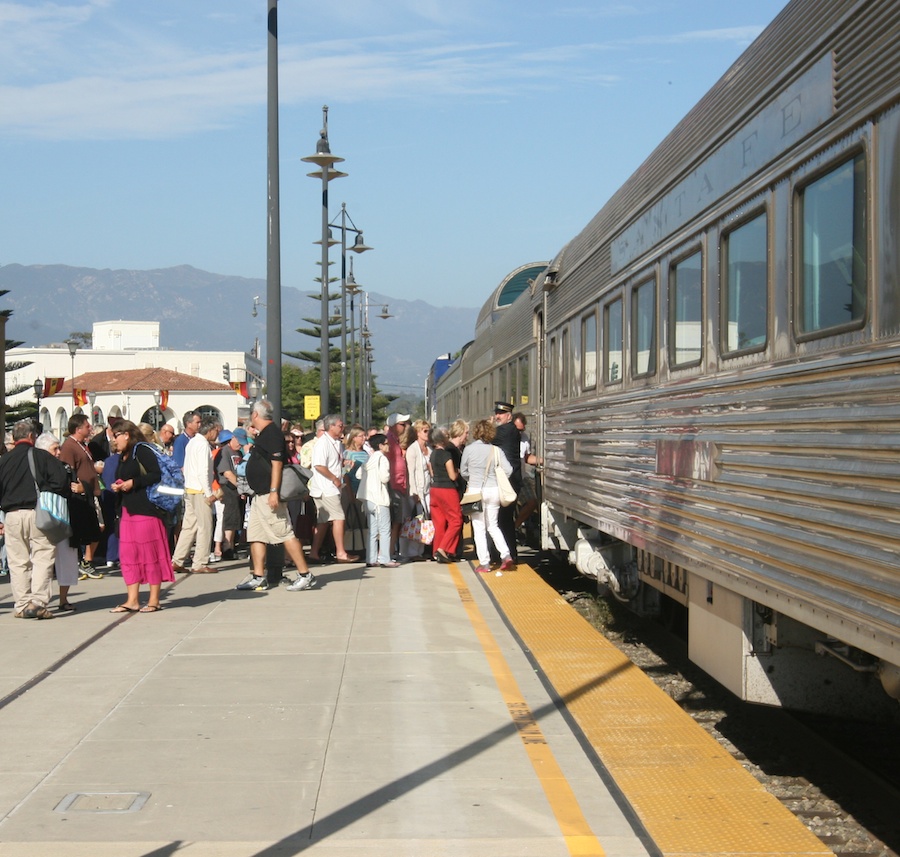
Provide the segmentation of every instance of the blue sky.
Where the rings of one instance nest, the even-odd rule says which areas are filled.
[[[379,294],[451,306],[479,307],[505,274],[523,263],[550,258],[591,219],[608,198],[784,6],[784,0],[726,3],[716,0],[561,0],[556,4],[531,0],[279,0],[282,283],[306,290],[316,289],[321,225],[320,183],[305,175],[314,168],[299,159],[315,151],[324,103],[328,105],[330,145],[348,176],[330,183],[330,216],[339,216],[341,202],[374,250],[354,259],[356,280]],[[145,269],[187,264],[220,274],[266,277],[266,0],[0,0],[0,142],[4,203],[0,212],[0,262]]]

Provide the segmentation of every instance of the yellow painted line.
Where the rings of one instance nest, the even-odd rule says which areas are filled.
[[[580,615],[527,565],[521,564],[516,571],[499,577],[487,574],[482,581],[583,732],[663,855],[760,855],[833,857],[833,853],[712,737]]]
[[[481,646],[487,659],[497,685],[559,826],[569,853],[574,857],[604,857],[605,852],[584,817],[577,800],[520,691],[507,662],[502,654],[456,564],[449,564],[448,569]]]

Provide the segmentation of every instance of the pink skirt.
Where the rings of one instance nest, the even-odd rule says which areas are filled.
[[[174,577],[166,532],[162,520],[154,516],[133,515],[123,508],[119,528],[119,556],[123,579],[126,585],[141,584],[159,585],[164,581],[174,581]]]

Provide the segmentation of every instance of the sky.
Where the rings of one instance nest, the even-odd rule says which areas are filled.
[[[329,142],[347,176],[329,183],[329,217],[339,222],[342,204],[373,250],[353,259],[356,281],[379,294],[443,306],[480,307],[507,273],[526,263],[550,259],[579,232],[685,114],[784,7],[785,0],[737,3],[715,0],[420,0],[281,0],[278,4],[281,280],[284,286],[315,290],[321,256],[321,182],[307,176],[322,124],[322,106],[328,105]],[[0,156],[3,204],[0,208],[0,264],[49,264],[141,270],[186,265],[221,274],[265,279],[267,268],[267,0],[0,0]]]

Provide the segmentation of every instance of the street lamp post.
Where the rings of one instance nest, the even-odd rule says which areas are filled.
[[[330,343],[328,325],[329,312],[328,303],[328,251],[329,247],[328,182],[333,179],[348,175],[332,168],[335,163],[343,162],[344,159],[331,153],[327,126],[328,108],[326,104],[323,108],[323,125],[314,155],[301,158],[303,162],[316,164],[321,169],[307,174],[312,178],[321,178],[322,188],[322,249],[321,268],[322,268],[320,357],[320,411],[327,414],[329,407]]]
[[[161,413],[159,408],[162,398],[161,390],[153,390],[154,412],[154,430],[158,432],[160,427],[160,421]]]
[[[39,377],[34,381],[33,388],[36,399],[36,404],[37,412],[36,423],[40,426],[42,425],[40,417],[40,403],[43,390],[43,382]]]
[[[78,344],[73,340],[67,340],[66,344],[67,344],[71,359],[71,366],[72,402],[73,406],[72,411],[73,415],[77,406],[75,384],[75,355],[78,349]]]
[[[354,232],[356,236],[353,245],[350,249],[355,253],[360,254],[373,248],[365,244],[362,231],[356,227],[346,210],[346,203],[342,203],[341,210],[341,312],[342,319],[347,319],[347,294],[350,283],[347,271],[347,231]],[[347,324],[342,320],[341,331],[341,413],[342,419],[346,419],[347,405],[347,340],[346,336]],[[348,228],[347,224],[348,219],[351,224]],[[354,280],[353,285],[358,290]]]
[[[248,386],[248,391],[251,407],[256,401],[260,392],[260,386],[255,376],[252,376]]]
[[[88,400],[90,408],[90,414],[91,426],[95,425],[95,405],[97,397],[96,392],[87,392]]]

